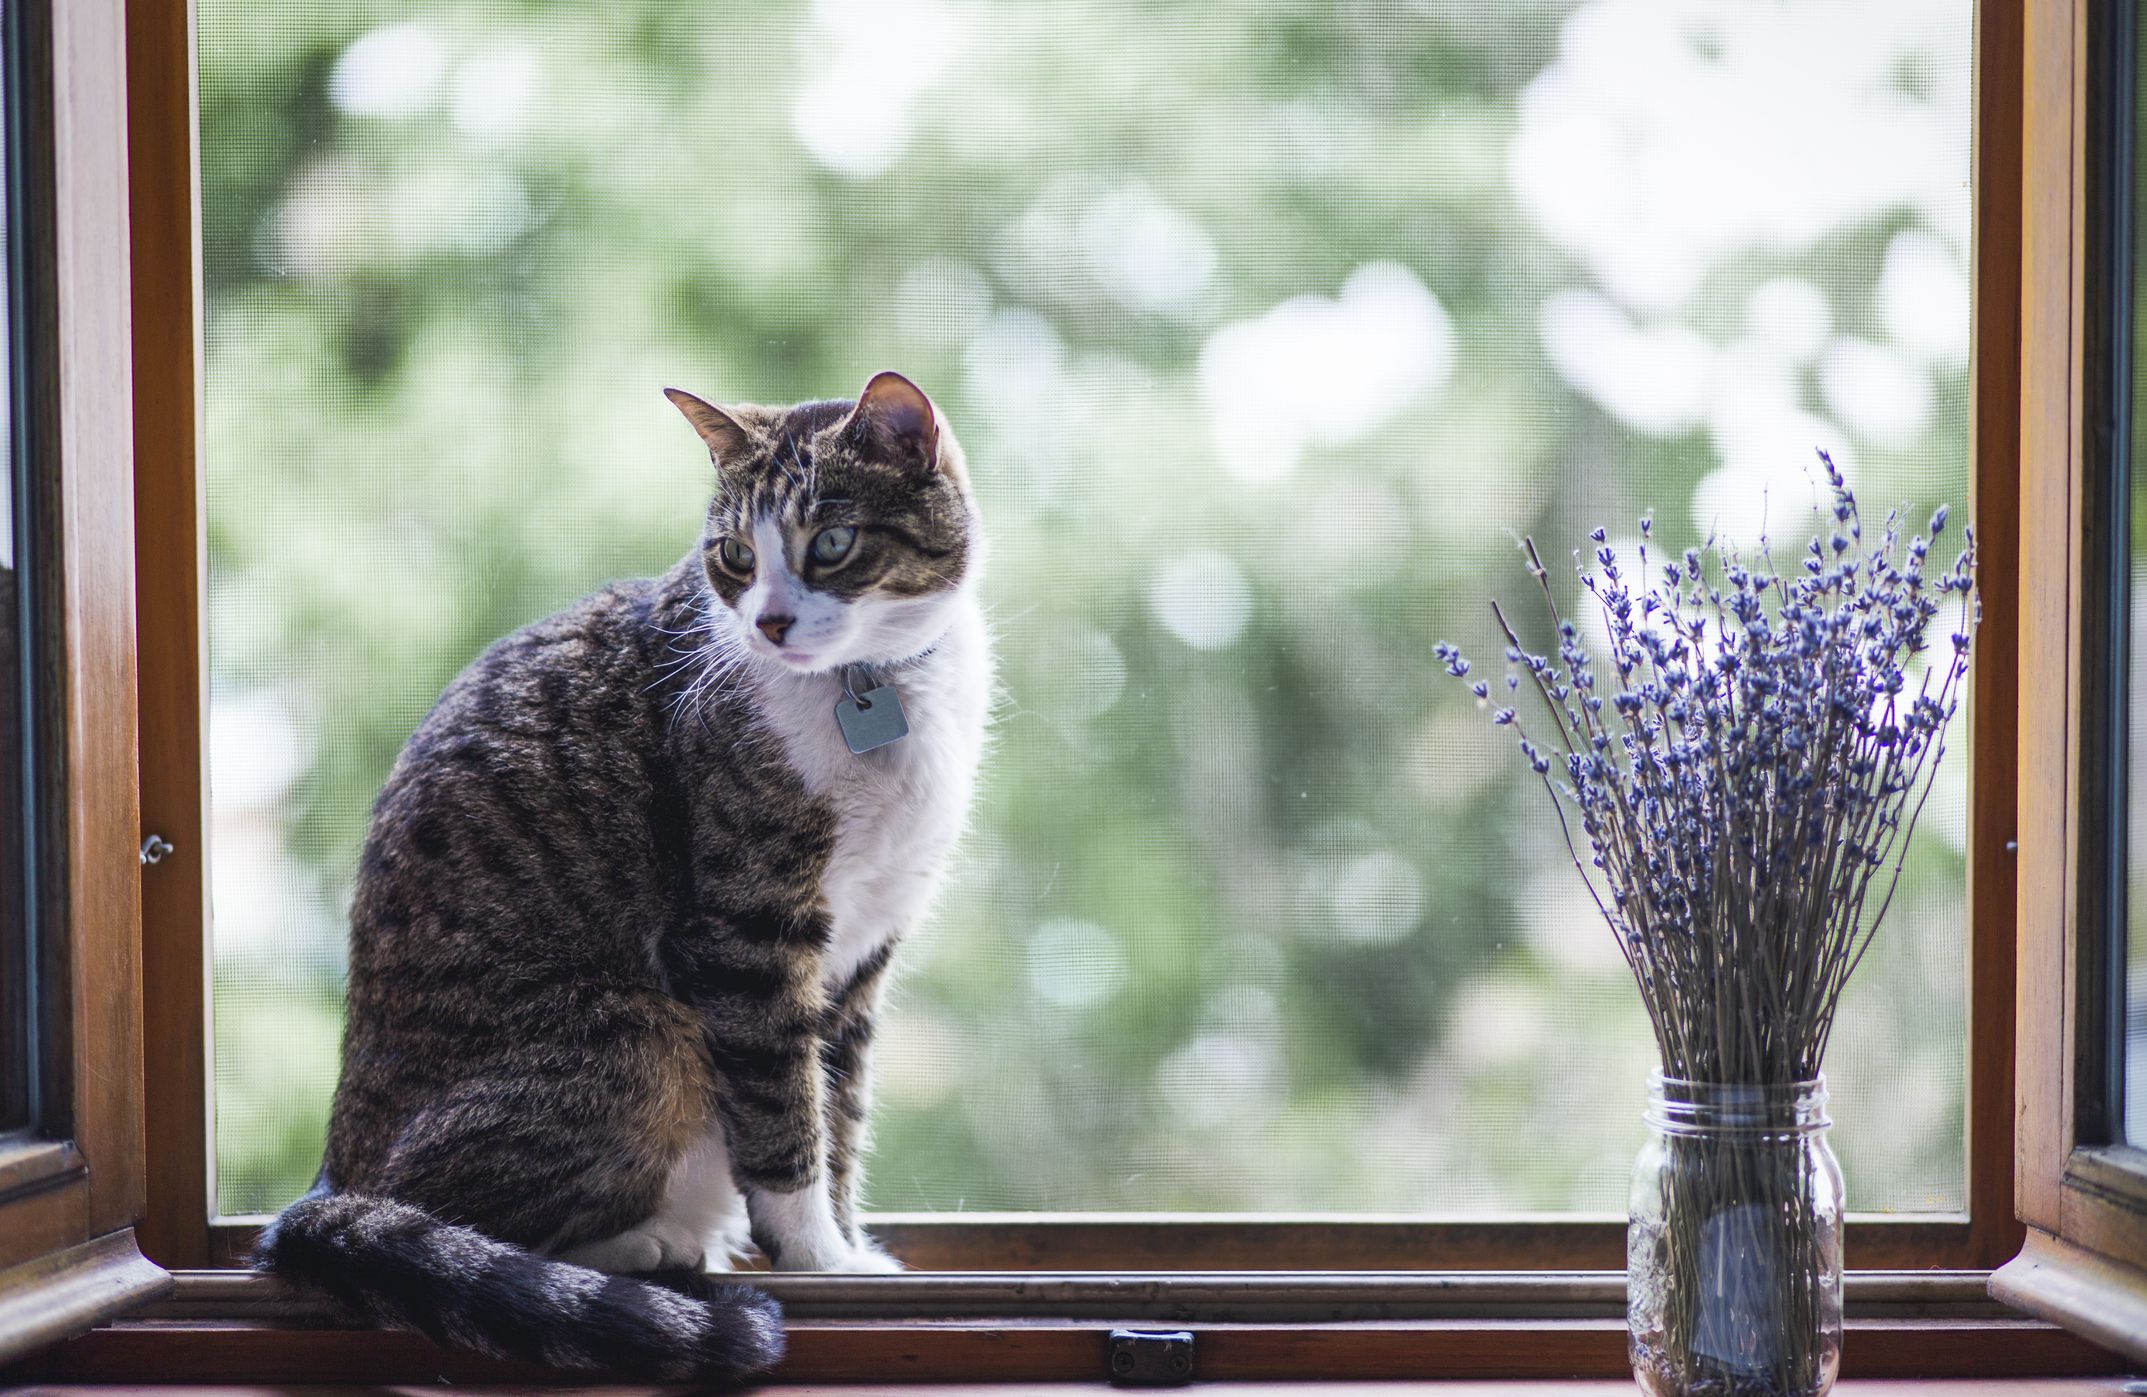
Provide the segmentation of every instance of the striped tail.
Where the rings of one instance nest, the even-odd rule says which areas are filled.
[[[709,1282],[681,1291],[542,1257],[400,1203],[362,1195],[322,1191],[295,1202],[263,1233],[254,1261],[259,1270],[330,1298],[377,1327],[422,1333],[440,1344],[494,1356],[637,1380],[733,1383],[773,1366],[784,1353],[781,1313],[774,1299],[750,1287]]]

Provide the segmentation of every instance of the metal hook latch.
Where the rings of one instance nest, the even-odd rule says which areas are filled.
[[[1189,1331],[1168,1331],[1160,1332],[1117,1329],[1110,1333],[1109,1378],[1114,1385],[1138,1387],[1182,1386],[1192,1382],[1194,1365],[1194,1335]]]

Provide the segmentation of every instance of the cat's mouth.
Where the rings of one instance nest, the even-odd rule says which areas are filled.
[[[773,662],[786,670],[794,672],[809,672],[820,665],[823,655],[821,648],[790,643],[772,642],[756,632],[746,636],[746,650],[763,661]]]
[[[813,652],[787,647],[771,651],[773,657],[789,669],[800,672],[811,671],[819,666],[820,656]]]

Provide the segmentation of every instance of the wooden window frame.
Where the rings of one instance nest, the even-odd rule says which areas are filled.
[[[148,1254],[175,1268],[240,1265],[262,1219],[210,1217],[211,1105],[206,877],[203,444],[198,126],[192,5],[132,0],[129,84],[137,225],[134,296],[139,433],[135,488],[139,525],[142,727],[141,801],[146,826],[176,846],[144,879],[143,959],[154,992],[147,1001],[149,1208],[141,1231]],[[1978,58],[1971,451],[1985,613],[1970,695],[1969,1050],[1964,1114],[1967,1211],[1957,1214],[1852,1217],[1846,1249],[1851,1267],[1990,1269],[2019,1249],[2013,1198],[2014,703],[2017,679],[2013,564],[2017,502],[2021,0],[1982,0],[1975,20]],[[930,1270],[1322,1270],[1586,1271],[1623,1269],[1623,1217],[1487,1218],[1258,1217],[1110,1214],[899,1214],[870,1218],[872,1230],[915,1267]]]
[[[790,1351],[779,1380],[1044,1381],[1100,1377],[1113,1321],[1194,1329],[1200,1378],[1624,1377],[1627,1367],[1619,1220],[974,1216],[875,1218],[874,1228],[917,1267],[993,1274],[762,1278],[790,1312]],[[134,233],[132,294],[137,434],[132,496],[140,577],[140,825],[175,845],[142,887],[141,957],[152,988],[144,1006],[147,1159],[143,1249],[178,1272],[174,1297],[0,1373],[0,1381],[354,1382],[558,1380],[558,1375],[440,1350],[418,1337],[326,1326],[318,1309],[232,1267],[251,1239],[248,1224],[209,1219],[208,955],[204,933],[202,346],[192,5],[125,0]],[[2026,60],[2024,0],[1984,0],[1978,11],[1972,459],[1986,611],[1972,683],[1968,1212],[1964,1217],[1855,1220],[1850,1236],[1848,1373],[1859,1377],[2056,1376],[2121,1372],[2120,1360],[2048,1324],[2010,1316],[1987,1298],[1987,1269],[2020,1249],[2014,1210],[2015,769],[2048,755],[2017,726],[2016,696],[2026,654],[2016,580],[2020,491],[2023,149]],[[68,0],[86,12],[115,10],[124,0]]]
[[[21,167],[8,203],[19,261],[9,312],[18,323],[15,419],[28,498],[21,505],[37,547],[22,559],[33,595],[29,728],[35,732],[38,765],[35,831],[38,1109],[31,1133],[0,1145],[0,1359],[91,1324],[171,1288],[170,1277],[142,1257],[133,1238],[144,1190],[138,894],[133,512],[128,506],[132,470],[122,5],[116,0],[9,5],[13,39],[7,97],[19,122]]]
[[[2061,0],[2036,7],[2026,38],[2022,427],[2022,586],[2031,614],[2020,657],[2022,830],[2019,903],[2018,1210],[2029,1231],[2021,1254],[1992,1277],[1995,1296],[2147,1359],[2147,1152],[2122,1144],[2113,1072],[2120,977],[2114,961],[2125,859],[2111,758],[2129,745],[2122,639],[2111,635],[2130,618],[2112,605],[2130,530],[2123,463],[2130,452],[2127,356],[2133,332],[2130,243],[2116,232],[2131,194],[2132,48],[2123,9],[2100,0]]]

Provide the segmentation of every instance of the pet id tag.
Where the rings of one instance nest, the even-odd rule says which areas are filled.
[[[909,728],[899,693],[890,683],[868,687],[860,694],[855,671],[844,670],[844,696],[835,707],[835,715],[849,750],[853,755],[861,755],[900,740],[908,734]]]

